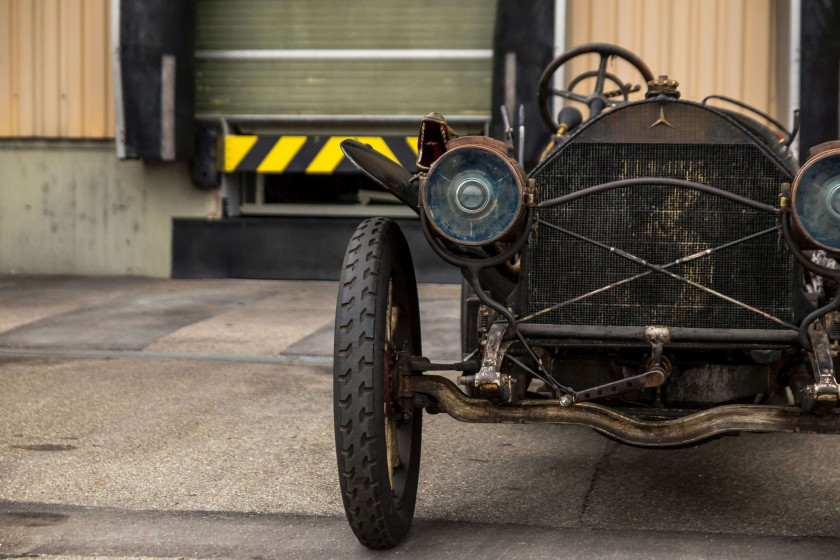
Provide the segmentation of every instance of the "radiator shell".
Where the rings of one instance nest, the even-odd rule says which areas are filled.
[[[610,181],[648,176],[677,178],[707,184],[774,206],[782,183],[791,181],[793,169],[768,142],[725,113],[686,101],[654,99],[617,108],[585,124],[532,172],[541,201]],[[539,218],[645,259],[659,266],[774,226],[777,217],[709,194],[682,188],[651,185],[603,192],[562,206],[540,210]],[[655,325],[699,328],[770,329],[785,328],[769,319],[672,278],[656,273],[538,317],[535,322],[547,324],[637,326]],[[614,253],[541,226],[530,238],[524,259],[524,310],[530,314],[646,270]],[[788,322],[793,321],[793,260],[781,238],[770,234],[669,270]]]

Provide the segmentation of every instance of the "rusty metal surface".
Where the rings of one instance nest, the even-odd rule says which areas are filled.
[[[495,323],[490,328],[485,344],[483,357],[480,370],[475,376],[473,383],[476,388],[489,391],[498,391],[501,384],[501,365],[505,350],[502,343],[508,325],[504,323]]]
[[[670,271],[661,266],[650,263],[644,259],[613,246],[608,245],[576,233],[546,221],[540,221],[539,224],[547,227],[610,252],[622,258],[651,270],[679,281],[749,311],[757,314],[767,319],[794,330],[796,326],[773,315],[713,289],[700,283]],[[621,183],[624,181],[618,181],[614,183]]]
[[[585,293],[552,305],[539,311],[531,313],[519,319],[522,322],[530,320],[555,310],[578,302],[604,292],[653,274],[653,270],[649,269],[644,271],[590,291]],[[676,260],[660,266],[664,269],[683,264],[715,253],[721,250],[735,246],[743,242],[758,238],[764,235],[776,232],[779,229],[777,225],[760,232],[747,236],[743,238],[710,248]]]
[[[699,328],[669,327],[669,346],[680,344],[701,346],[710,343],[745,345],[750,344],[785,345],[797,345],[799,341],[798,331],[780,331],[753,329]],[[648,334],[647,327],[625,326],[554,325],[534,324],[518,324],[517,328],[527,337],[534,338],[581,340],[635,341],[648,346]]]
[[[739,431],[766,432],[840,433],[840,410],[822,416],[802,412],[799,408],[756,405],[726,405],[667,420],[649,420],[637,418],[597,404],[583,403],[570,407],[562,407],[557,400],[522,401],[515,406],[499,406],[482,399],[470,399],[463,395],[450,380],[438,376],[408,376],[403,379],[402,391],[426,394],[435,399],[437,408],[458,420],[468,422],[513,423],[554,423],[586,426],[624,443],[647,447],[670,447],[698,442],[720,434]]]
[[[772,389],[777,372],[770,365],[748,364],[710,364],[702,363],[676,371],[662,391],[663,402],[668,406],[674,406],[698,404],[713,404],[753,397],[760,394],[768,395]],[[781,358],[781,353],[772,350],[770,354],[776,354]]]
[[[825,142],[812,147],[808,150],[808,159],[812,158],[826,151],[831,150],[840,150],[840,140],[834,140]]]
[[[681,94],[678,90],[679,82],[670,78],[666,75],[661,75],[656,79],[647,82],[648,90],[646,93],[646,98],[654,97],[658,95],[663,95],[674,98],[679,98]]]
[[[574,402],[578,403],[595,400],[602,398],[616,396],[649,388],[659,387],[664,384],[668,376],[665,368],[657,363],[650,371],[637,375],[576,392]],[[559,403],[564,406],[570,406],[565,403],[562,396]]]
[[[823,329],[812,328],[809,332],[813,348],[813,352],[809,354],[815,379],[813,384],[808,385],[803,391],[802,407],[807,410],[813,410],[819,412],[824,412],[832,409],[837,404],[840,397],[840,388],[835,378],[831,347],[827,334]]]

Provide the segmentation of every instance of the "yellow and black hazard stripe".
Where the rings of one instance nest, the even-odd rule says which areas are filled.
[[[261,173],[295,173],[318,174],[349,173],[356,172],[356,168],[344,155],[340,148],[340,144],[343,140],[351,138],[367,144],[410,171],[415,169],[417,153],[417,138],[409,136],[324,136],[228,135],[224,137],[223,161],[220,167],[227,173],[246,171],[255,171]]]

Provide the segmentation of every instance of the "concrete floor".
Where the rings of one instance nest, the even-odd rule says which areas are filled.
[[[1,277],[0,282],[0,558],[29,554],[44,558],[218,558],[365,558],[370,554],[355,541],[344,519],[335,471],[331,399],[332,318],[336,287],[334,283]],[[840,554],[840,439],[831,436],[746,434],[673,451],[651,451],[617,445],[586,429],[552,426],[470,425],[440,416],[426,416],[416,524],[405,544],[388,554],[412,557],[576,558],[837,558]],[[442,359],[458,357],[458,286],[421,286],[424,346],[429,355]]]

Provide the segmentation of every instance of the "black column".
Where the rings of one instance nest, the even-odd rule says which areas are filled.
[[[505,59],[507,53],[514,52],[516,60],[516,107],[507,107],[515,129],[518,128],[517,113],[519,104],[524,104],[526,128],[525,166],[528,170],[535,165],[550,136],[540,117],[537,105],[537,84],[543,69],[553,60],[554,38],[554,3],[540,0],[498,0],[494,39],[494,55],[491,136],[498,139],[503,139],[503,125],[498,108],[505,102]]]
[[[191,156],[194,142],[193,133],[195,76],[194,65],[194,18],[195,6],[193,0],[119,0],[119,65],[121,90],[114,94],[121,98],[124,130],[125,157],[158,160],[184,159]]]
[[[809,148],[819,143],[838,139],[838,103],[840,103],[840,91],[838,87],[838,75],[840,71],[840,0],[802,0],[801,36],[800,106],[801,110],[800,161],[804,161]]]

